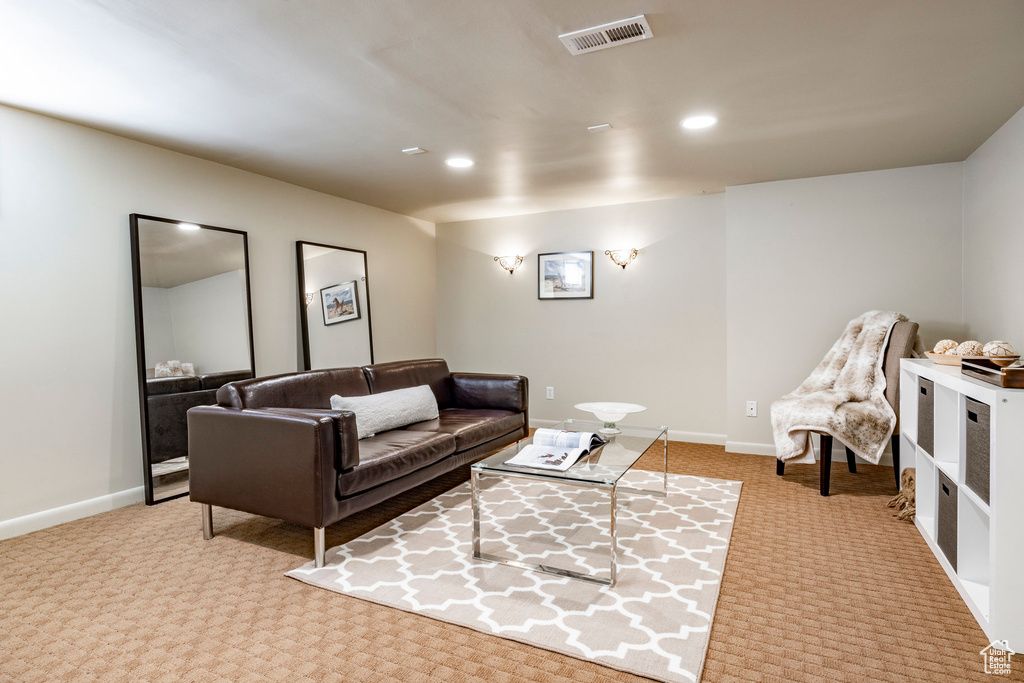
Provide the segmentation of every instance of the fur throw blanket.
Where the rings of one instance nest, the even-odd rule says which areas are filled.
[[[843,333],[809,377],[793,392],[774,402],[771,407],[771,418],[778,458],[784,462],[811,463],[815,461],[810,432],[815,431],[829,434],[869,462],[877,464],[895,427],[896,415],[885,398],[885,379],[882,369],[884,354],[892,328],[897,322],[908,320],[904,315],[894,312],[870,311],[849,322]]]

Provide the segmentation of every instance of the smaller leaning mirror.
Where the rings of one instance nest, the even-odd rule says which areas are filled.
[[[296,242],[299,298],[299,323],[302,340],[301,369],[309,370],[367,365],[374,363],[366,251],[304,241]]]

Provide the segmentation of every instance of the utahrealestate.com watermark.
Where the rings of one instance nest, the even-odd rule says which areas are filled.
[[[986,674],[1007,675],[1011,674],[1012,661],[1012,657],[1015,653],[1009,646],[1007,640],[995,640],[988,646],[980,651],[980,653],[984,659],[984,671]]]

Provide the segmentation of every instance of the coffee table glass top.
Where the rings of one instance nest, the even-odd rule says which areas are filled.
[[[516,455],[522,446],[532,442],[532,436],[472,465],[472,469],[483,472],[506,472],[521,475],[533,475],[539,478],[583,481],[600,485],[613,486],[653,444],[666,435],[666,428],[619,425],[621,433],[614,435],[601,435],[608,443],[591,451],[566,471],[562,471],[505,465],[506,461]],[[555,429],[597,433],[604,426],[604,422],[569,419],[551,427]]]

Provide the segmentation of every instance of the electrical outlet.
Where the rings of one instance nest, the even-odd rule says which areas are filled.
[[[554,399],[554,387],[547,387],[546,390],[546,399]]]
[[[746,417],[757,417],[757,401],[746,401]]]

